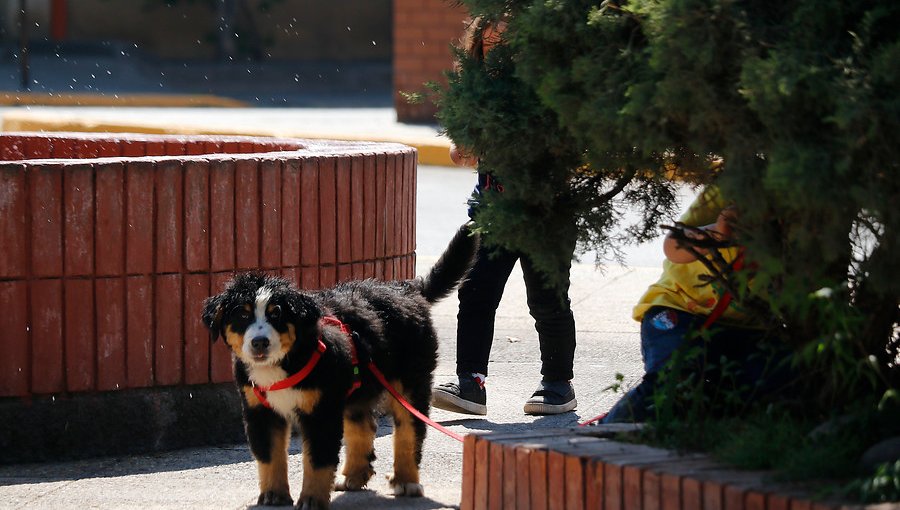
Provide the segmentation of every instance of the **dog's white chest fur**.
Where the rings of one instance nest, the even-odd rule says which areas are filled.
[[[292,420],[297,417],[295,413],[298,408],[304,408],[304,392],[291,388],[266,392],[265,396],[272,408],[281,415]],[[260,367],[258,366],[249,368],[249,378],[258,386],[263,387],[267,387],[290,376],[281,367]]]

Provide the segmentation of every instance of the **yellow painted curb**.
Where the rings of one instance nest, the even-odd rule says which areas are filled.
[[[425,165],[444,166],[451,167],[456,166],[449,157],[449,143],[446,145],[430,145],[422,144],[418,146],[414,145],[418,151],[418,162]]]
[[[0,91],[0,105],[5,106],[110,106],[133,107],[145,106],[150,107],[224,107],[228,108],[247,107],[248,103],[234,99],[212,95],[141,94],[113,94],[109,95],[86,93],[55,94],[28,92],[18,92]]]
[[[392,136],[388,133],[368,134],[350,134],[333,131],[308,132],[300,130],[296,131],[287,131],[209,128],[198,126],[191,127],[166,124],[115,122],[93,120],[88,117],[63,117],[35,112],[15,111],[4,114],[2,122],[3,131],[11,132],[34,131],[63,132],[94,132],[192,135],[205,134],[225,135],[266,136],[285,138],[326,139],[352,141],[392,142],[405,144],[417,148],[419,164],[441,166],[455,166],[449,156],[450,141],[444,138],[426,139],[401,135]]]

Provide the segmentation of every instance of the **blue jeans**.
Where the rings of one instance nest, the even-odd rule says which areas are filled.
[[[659,374],[676,350],[692,346],[703,346],[703,340],[694,338],[693,332],[699,330],[706,318],[667,307],[656,306],[646,312],[641,324],[641,351],[644,364],[645,374],[639,384],[627,392],[612,408],[602,422],[606,423],[623,422],[642,422],[652,415],[652,396],[657,388]],[[714,325],[710,329],[710,342],[706,344],[707,358],[717,360],[724,356],[740,365],[739,379],[755,392],[768,392],[784,384],[788,377],[784,361],[788,354],[786,349],[780,350],[774,357],[770,356],[763,344],[763,331]]]

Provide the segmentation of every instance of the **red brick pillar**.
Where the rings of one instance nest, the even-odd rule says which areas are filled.
[[[110,391],[159,386],[180,386],[223,382],[231,379],[230,352],[220,343],[212,346],[198,316],[204,298],[219,291],[235,272],[257,269],[284,276],[302,288],[322,288],[348,279],[406,279],[414,276],[416,150],[401,144],[236,137],[53,133],[0,134],[0,247],[0,329],[4,334],[4,355],[0,356],[0,398]]]
[[[464,8],[455,6],[449,0],[394,0],[394,102],[399,122],[433,122],[436,109],[433,103],[410,104],[401,93],[414,93],[426,91],[425,82],[446,83],[444,72],[452,67],[452,58],[451,44],[456,44],[462,35],[467,12]]]

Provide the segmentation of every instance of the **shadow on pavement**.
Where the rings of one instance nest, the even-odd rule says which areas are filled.
[[[361,508],[369,509],[392,508],[397,508],[399,504],[398,500],[402,500],[403,508],[410,509],[422,509],[422,510],[447,508],[447,504],[428,498],[427,496],[418,498],[400,498],[381,494],[372,490],[363,490],[365,491],[347,492],[336,492],[332,494],[331,508],[337,510],[344,508],[360,509]],[[267,507],[250,507],[248,508],[257,509],[267,508]],[[429,490],[426,486],[425,491]]]
[[[154,454],[110,457],[55,463],[41,463],[0,466],[0,486],[23,484],[33,484],[74,480],[89,478],[106,478],[176,471],[184,471],[209,467],[244,463],[253,461],[247,445],[236,444],[165,452]],[[290,454],[299,453],[299,447],[291,443]]]
[[[467,429],[464,433],[492,432],[490,433],[520,432],[531,429],[550,428],[563,428],[577,426],[579,418],[575,413],[566,413],[563,415],[553,415],[541,416],[532,421],[526,421],[514,423],[499,423],[483,418],[463,418],[451,420],[442,420],[438,421],[441,425],[448,426],[453,426],[460,425]]]

